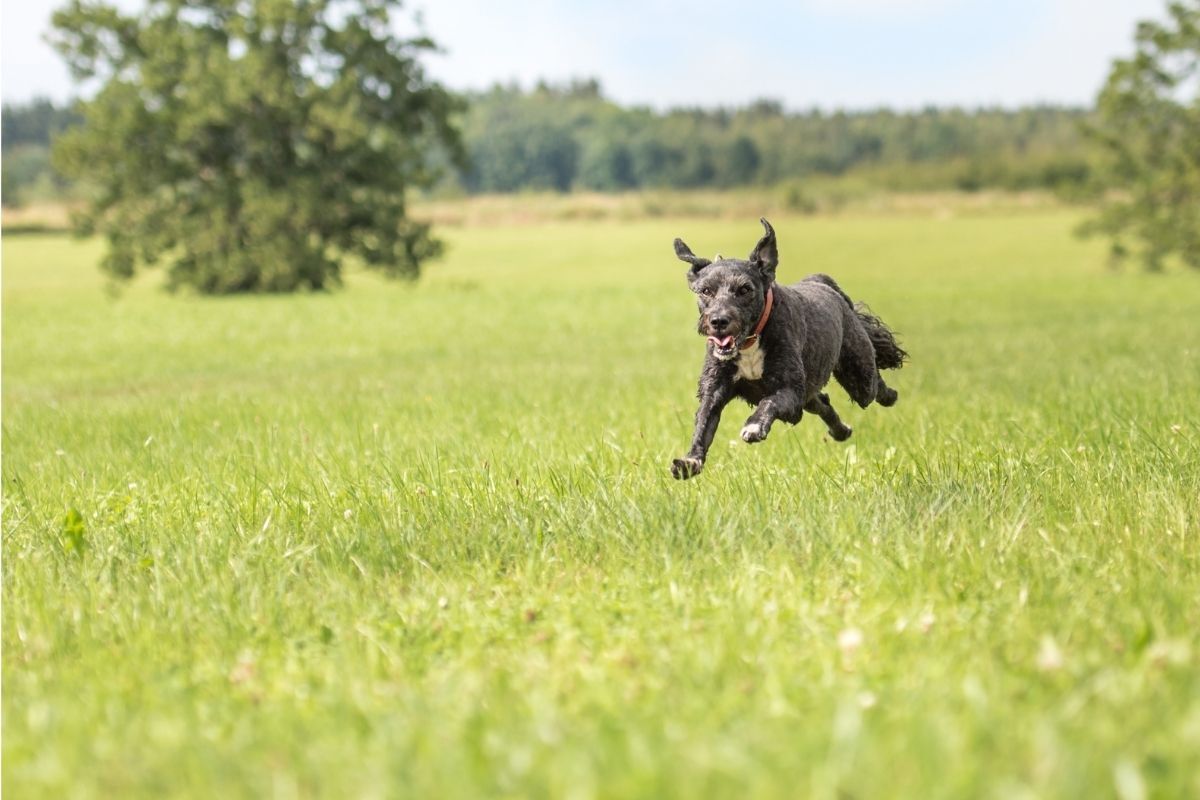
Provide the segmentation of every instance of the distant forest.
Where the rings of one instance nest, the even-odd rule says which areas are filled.
[[[460,180],[469,192],[509,192],[527,189],[614,191],[641,188],[719,188],[774,184],[817,176],[860,174],[884,189],[1060,188],[1086,182],[1091,168],[1082,127],[1091,111],[1043,106],[1011,110],[924,109],[920,111],[788,112],[777,101],[761,100],[736,109],[676,109],[664,112],[643,108],[625,108],[605,99],[595,80],[560,87],[541,85],[529,91],[504,86],[468,96],[469,111],[464,122],[465,142],[472,162]]]
[[[32,199],[56,199],[68,193],[71,186],[51,168],[49,146],[54,136],[68,126],[80,123],[80,118],[67,108],[57,106],[47,100],[35,100],[27,104],[15,105],[4,104],[0,112],[0,138],[2,154],[0,194],[5,206],[16,206]]]
[[[739,108],[653,110],[645,107],[623,107],[605,98],[598,82],[590,79],[559,86],[542,84],[530,89],[504,85],[469,95],[461,124],[468,160],[462,169],[447,167],[441,192],[505,193],[529,190],[614,192],[646,188],[723,188],[776,185],[850,176],[884,190],[1048,189],[1066,191],[1086,185],[1092,171],[1091,151],[1082,129],[1092,111],[1043,105],[1014,110],[937,108],[903,112],[886,110],[843,112],[789,111],[773,100],[759,100]],[[3,194],[6,205],[70,191],[54,173],[47,153],[54,134],[78,121],[70,110],[42,100],[3,107]]]

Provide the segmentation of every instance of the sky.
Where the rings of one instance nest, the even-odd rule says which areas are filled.
[[[765,0],[750,5],[718,0],[530,0],[502,4],[489,0],[409,0],[402,29],[413,31],[412,12],[416,12],[424,29],[445,51],[429,58],[428,71],[453,89],[483,89],[497,82],[531,85],[540,79],[561,83],[573,78],[599,78],[607,96],[621,103],[666,108],[676,106],[737,106],[762,98],[780,101],[788,109],[920,108],[926,106],[1016,106],[1035,103],[1089,105],[1102,85],[1112,59],[1130,54],[1136,20],[1164,16],[1165,0]],[[44,41],[52,10],[63,3],[32,0],[0,0],[0,92],[5,102],[23,102],[39,95],[62,101],[78,93],[59,57]],[[137,8],[140,0],[116,0],[122,8]]]

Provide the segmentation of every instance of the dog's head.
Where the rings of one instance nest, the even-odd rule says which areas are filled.
[[[700,314],[698,329],[713,345],[713,355],[722,360],[732,359],[738,354],[740,346],[752,333],[763,311],[768,290],[774,282],[778,256],[775,232],[765,218],[760,220],[766,231],[746,260],[724,258],[719,255],[713,260],[696,257],[681,239],[675,239],[674,246],[677,257],[691,265],[687,277],[689,286],[697,296]]]

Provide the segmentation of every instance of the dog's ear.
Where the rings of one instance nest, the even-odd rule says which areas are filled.
[[[769,222],[764,218],[759,219],[766,232],[750,254],[749,259],[752,265],[763,271],[769,281],[773,281],[778,260],[778,253],[775,232]]]
[[[684,242],[679,238],[674,239],[674,248],[676,256],[681,260],[690,264],[692,268],[689,272],[688,277],[690,281],[696,277],[702,269],[713,263],[708,259],[696,256]]]

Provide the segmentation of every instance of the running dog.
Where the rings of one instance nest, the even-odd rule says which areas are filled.
[[[899,394],[884,382],[879,369],[899,369],[908,357],[889,328],[862,305],[856,306],[831,277],[818,273],[787,287],[775,283],[778,250],[774,229],[765,218],[760,221],[766,231],[746,260],[697,257],[681,239],[674,240],[675,256],[691,265],[686,280],[697,297],[699,309],[698,333],[707,337],[707,354],[698,385],[699,404],[691,446],[686,456],[672,460],[671,472],[676,479],[686,479],[701,473],[724,407],[736,396],[755,406],[741,431],[741,439],[752,444],[766,439],[775,420],[798,424],[805,410],[820,416],[834,441],[846,441],[853,431],[840,419],[823,390],[832,376],[863,409],[874,401],[884,406],[894,405]]]

